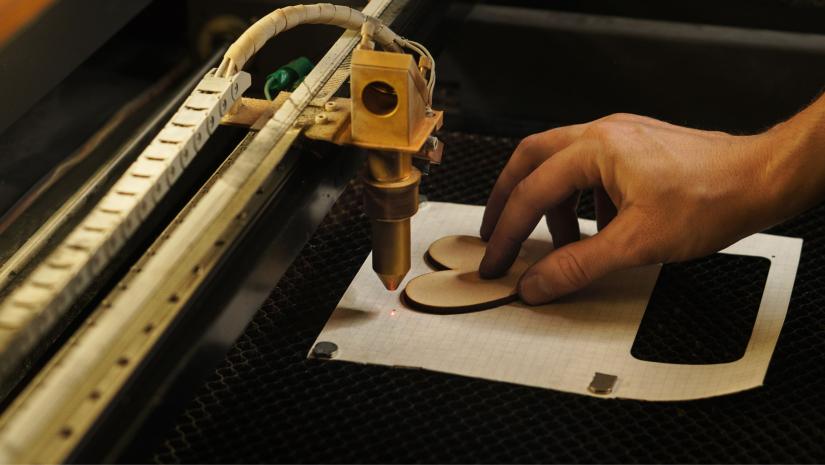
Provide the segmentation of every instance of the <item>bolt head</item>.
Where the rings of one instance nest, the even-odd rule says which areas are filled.
[[[314,347],[312,351],[312,356],[315,358],[325,359],[329,359],[333,357],[338,350],[338,346],[334,343],[326,341],[322,341],[317,343]]]

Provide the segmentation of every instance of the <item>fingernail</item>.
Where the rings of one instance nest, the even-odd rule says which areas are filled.
[[[542,275],[538,273],[533,273],[521,278],[519,293],[522,300],[526,303],[532,305],[536,305],[546,303],[554,298],[552,291],[546,278]]]

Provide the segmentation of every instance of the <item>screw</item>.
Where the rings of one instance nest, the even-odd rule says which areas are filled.
[[[324,124],[326,123],[328,118],[327,118],[326,114],[322,113],[318,113],[314,118],[315,124]]]
[[[332,112],[336,110],[337,108],[336,102],[332,101],[327,101],[324,106],[324,110],[328,112]]]
[[[588,387],[588,390],[593,393],[599,395],[606,395],[612,393],[618,378],[617,376],[595,372],[593,379]]]
[[[325,341],[321,341],[315,345],[312,351],[312,355],[314,358],[325,359],[331,359],[335,354],[338,350],[338,346],[334,343]]]

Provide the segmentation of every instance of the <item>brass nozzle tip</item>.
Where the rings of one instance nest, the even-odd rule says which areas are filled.
[[[379,277],[386,289],[392,291],[397,289],[411,268],[410,251],[410,220],[407,218],[402,220],[387,221],[373,220],[372,225],[373,252],[372,258],[373,269]]]
[[[406,274],[394,275],[390,275],[377,273],[380,280],[387,290],[392,291],[397,290],[400,284],[403,280]]]

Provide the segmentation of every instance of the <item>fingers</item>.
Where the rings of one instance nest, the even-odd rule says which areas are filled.
[[[580,231],[576,211],[580,195],[580,191],[577,191],[558,206],[551,209],[546,216],[549,230],[552,236],[554,248],[559,248],[564,246],[579,239],[580,235]]]
[[[486,251],[479,268],[480,275],[487,278],[500,276],[511,266],[518,253],[521,243],[527,238],[546,211],[558,206],[576,192],[598,181],[598,174],[589,171],[596,171],[586,155],[588,152],[580,143],[571,145],[547,160],[522,181],[512,191],[489,239]]]
[[[519,286],[519,293],[522,300],[527,303],[533,305],[546,303],[585,287],[595,280],[613,271],[639,265],[637,255],[630,253],[624,245],[627,241],[620,240],[626,235],[622,228],[633,227],[620,215],[603,230],[594,236],[575,242],[554,251],[527,270],[521,280]]]
[[[597,227],[599,231],[605,228],[616,215],[618,210],[603,187],[595,187],[593,191],[597,224]]]
[[[489,240],[502,211],[513,189],[534,170],[555,153],[565,148],[581,135],[584,129],[584,125],[575,125],[553,129],[525,138],[516,149],[499,176],[488,199],[480,231],[481,239]]]

